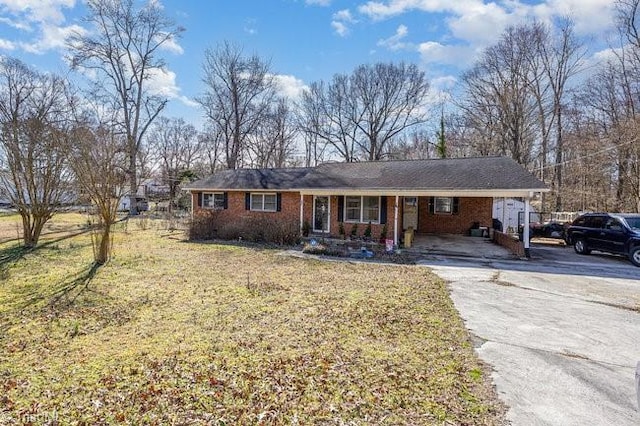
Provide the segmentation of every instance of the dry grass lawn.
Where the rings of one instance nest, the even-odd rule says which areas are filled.
[[[40,248],[24,254],[16,245],[16,216],[0,217],[0,279],[0,424],[132,424],[221,425],[244,424],[411,424],[502,424],[502,409],[469,342],[469,337],[451,301],[444,283],[422,267],[320,261],[288,257],[278,250],[185,241],[182,231],[168,231],[161,221],[133,220],[117,229],[113,261],[97,270],[91,268],[90,234],[86,233],[65,238],[65,233],[82,231],[87,217],[76,213],[54,217]]]

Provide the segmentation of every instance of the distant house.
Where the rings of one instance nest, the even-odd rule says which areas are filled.
[[[410,227],[417,233],[466,233],[474,224],[491,228],[493,215],[493,199],[499,197],[522,198],[526,205],[536,192],[548,192],[547,186],[510,158],[502,157],[465,158],[323,164],[312,168],[248,169],[226,170],[189,184],[183,188],[192,194],[193,214],[206,208],[223,211],[222,220],[232,220],[259,215],[276,221],[281,219],[296,220],[301,228],[306,221],[314,231],[337,235],[340,223],[349,231],[349,226],[372,224],[372,235],[379,235],[383,226],[387,226],[389,237],[397,241],[402,231]]]

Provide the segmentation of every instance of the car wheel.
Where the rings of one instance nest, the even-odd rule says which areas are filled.
[[[631,249],[629,255],[630,261],[636,266],[640,266],[640,246],[636,246]]]
[[[574,245],[574,249],[576,253],[585,255],[590,253],[591,251],[587,246],[586,242],[584,239],[580,238],[575,241]]]

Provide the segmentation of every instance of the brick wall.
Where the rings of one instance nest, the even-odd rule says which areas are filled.
[[[492,198],[470,197],[459,197],[459,214],[440,214],[430,213],[429,208],[429,197],[419,197],[419,206],[418,232],[440,234],[446,233],[455,234],[466,234],[474,222],[479,222],[480,226],[492,227]]]
[[[235,220],[247,218],[255,218],[259,217],[268,219],[279,220],[293,220],[299,223],[299,205],[300,195],[296,192],[281,192],[281,211],[275,212],[267,212],[246,210],[245,205],[245,191],[229,191],[227,194],[227,209],[218,212],[218,217],[222,220]],[[200,194],[199,192],[193,192],[192,197],[195,215],[201,209],[198,205],[198,201]],[[273,193],[268,191],[262,191],[266,192]]]
[[[508,249],[516,255],[520,257],[524,257],[525,253],[524,244],[520,241],[514,238],[507,234],[498,231],[494,231],[494,235],[493,239],[495,243],[504,247]]]
[[[418,233],[442,233],[465,234],[474,222],[479,222],[481,226],[491,227],[492,223],[492,198],[464,197],[459,198],[459,214],[433,214],[429,212],[429,197],[419,197],[419,204]],[[275,220],[282,219],[295,220],[299,225],[300,211],[300,195],[296,192],[282,192],[281,212],[261,212],[245,210],[245,191],[233,191],[228,193],[228,209],[221,212],[219,217],[234,220],[239,218],[262,217]],[[338,196],[333,195],[329,197],[330,203],[330,236],[339,236],[339,224],[342,220],[338,215]],[[394,210],[395,196],[387,196],[387,238],[393,238],[394,222]],[[313,196],[304,195],[303,219],[313,226]],[[376,241],[380,236],[383,224],[372,224],[372,238]],[[402,234],[402,196],[399,200],[398,222],[399,238]],[[199,193],[194,192],[192,196],[195,215],[197,214]],[[362,236],[368,223],[358,223],[358,235]],[[353,224],[344,222],[346,236],[350,235]]]

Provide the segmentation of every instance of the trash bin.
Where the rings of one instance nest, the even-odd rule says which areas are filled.
[[[405,232],[404,237],[404,247],[406,248],[410,248],[412,244],[413,236],[413,230],[410,226]]]

